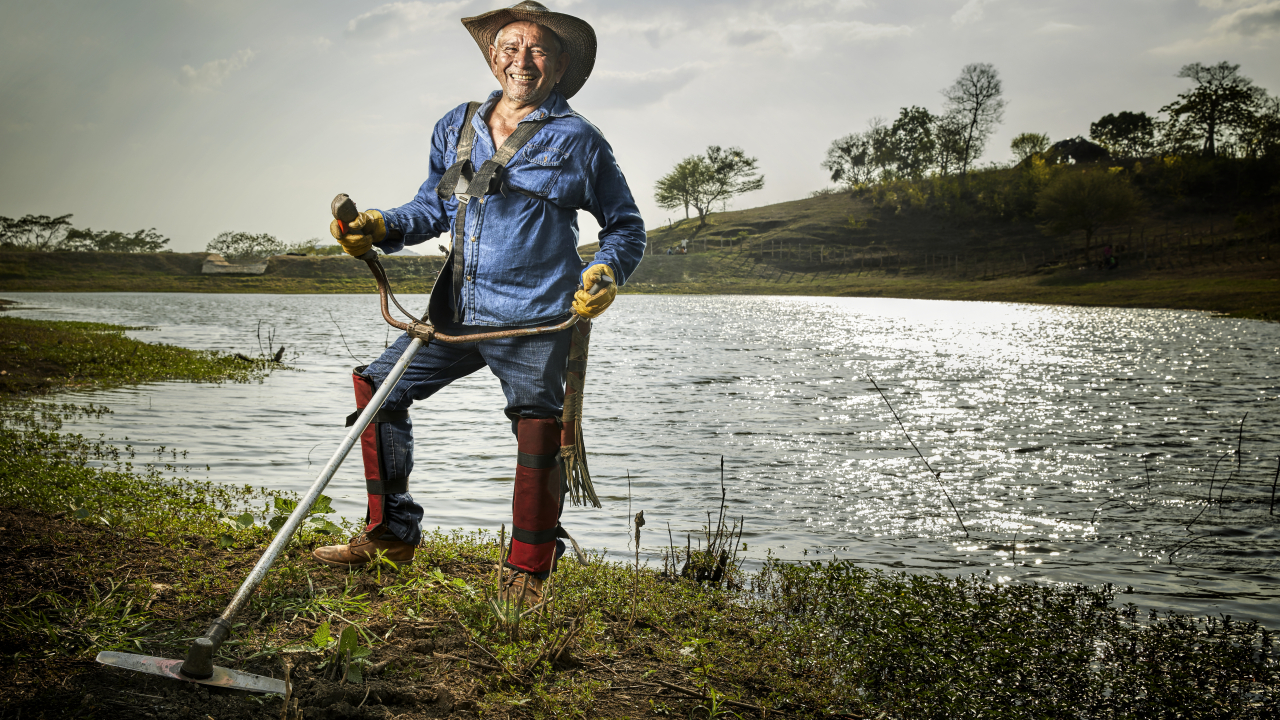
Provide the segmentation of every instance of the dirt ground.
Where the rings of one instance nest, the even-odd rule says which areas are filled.
[[[287,676],[293,684],[287,711],[280,698],[204,686],[100,665],[94,661],[94,637],[87,635],[78,657],[51,652],[36,632],[13,626],[20,618],[37,625],[36,616],[56,617],[63,633],[85,632],[65,609],[67,601],[89,601],[107,592],[109,583],[92,570],[109,565],[119,586],[153,588],[142,609],[154,623],[147,632],[191,637],[202,632],[211,618],[176,599],[166,582],[174,573],[181,553],[213,558],[226,553],[192,536],[193,547],[186,552],[125,538],[106,528],[73,521],[59,513],[52,516],[0,507],[0,562],[7,569],[0,584],[0,599],[6,608],[6,621],[0,628],[0,718],[183,718],[222,720],[241,719],[452,718],[477,717],[487,694],[490,714],[495,716],[493,694],[515,697],[530,690],[528,679],[508,676],[455,618],[373,619],[351,618],[385,641],[374,646],[365,682],[357,684],[331,678],[320,653],[283,654],[235,665],[235,669],[278,678]],[[658,681],[690,688],[682,673],[655,660],[653,647],[641,639],[624,656],[578,657],[566,652],[555,665],[554,691],[543,702],[560,705],[566,717],[658,717],[670,714],[688,715],[701,702]],[[300,617],[281,622],[274,635],[299,641],[311,636],[319,622]],[[512,700],[501,715],[508,718],[535,717],[533,702]],[[339,582],[346,572],[321,567],[311,574],[317,582]],[[180,647],[157,648],[144,641],[140,654],[181,657]],[[248,551],[222,569],[247,571],[257,554]],[[447,575],[475,576],[465,564],[443,569]],[[376,590],[379,579],[369,573],[357,575],[362,585]],[[574,684],[592,688],[587,696],[574,697]]]

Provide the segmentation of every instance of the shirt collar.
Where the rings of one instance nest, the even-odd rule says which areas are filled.
[[[542,120],[547,117],[565,117],[575,114],[562,94],[554,89],[549,97],[535,110],[529,113],[521,122]],[[502,90],[494,90],[480,107],[476,114],[477,120],[483,125],[483,118],[486,117],[502,96]]]
[[[519,122],[543,120],[549,116],[555,118],[569,116],[575,114],[565,98],[558,91],[554,90],[538,109],[530,113]],[[477,111],[472,119],[472,123],[478,140],[483,143],[490,151],[496,152],[491,135],[484,119],[502,96],[502,90],[495,90],[490,94]]]

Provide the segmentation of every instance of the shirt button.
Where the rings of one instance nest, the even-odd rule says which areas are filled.
[[[470,241],[472,242],[476,242],[477,241],[477,237],[473,235],[473,236],[470,237]]]
[[[480,196],[479,201],[482,204],[484,204],[485,200],[485,198]]]
[[[473,281],[472,280],[472,276],[467,276],[466,279],[469,282]]]

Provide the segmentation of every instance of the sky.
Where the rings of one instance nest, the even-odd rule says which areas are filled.
[[[339,191],[352,195],[360,207],[396,207],[410,200],[426,177],[431,128],[449,108],[484,97],[498,85],[459,19],[501,7],[490,0],[394,3],[316,0],[124,0],[101,2],[42,0],[9,5],[0,32],[0,216],[72,213],[75,226],[126,231],[154,227],[179,251],[199,251],[221,231],[267,232],[289,244],[328,234],[330,200]],[[733,202],[738,209],[797,199],[832,183],[820,165],[832,141],[913,104],[941,112],[944,90],[968,63],[992,63],[1002,78],[1007,109],[982,161],[1007,162],[1010,139],[1022,132],[1044,132],[1054,140],[1087,134],[1090,122],[1122,110],[1156,112],[1191,84],[1175,76],[1184,63],[1229,61],[1272,94],[1280,94],[1280,0],[737,0],[544,0],[550,8],[586,19],[597,31],[599,49],[594,73],[570,104],[605,132],[651,229],[679,217],[653,203],[653,184],[677,162],[712,145],[738,146],[759,160],[766,187]],[[584,212],[582,243],[593,241],[598,228]]]

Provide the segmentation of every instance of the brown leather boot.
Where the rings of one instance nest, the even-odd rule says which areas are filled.
[[[364,565],[372,561],[379,551],[384,551],[382,556],[398,565],[405,565],[412,562],[416,547],[400,540],[383,528],[377,528],[359,533],[347,544],[320,547],[313,551],[313,557],[328,566],[351,568]]]
[[[515,604],[519,603],[521,610],[538,605],[543,602],[543,581],[526,572],[515,570],[505,569],[500,599],[504,602]]]

